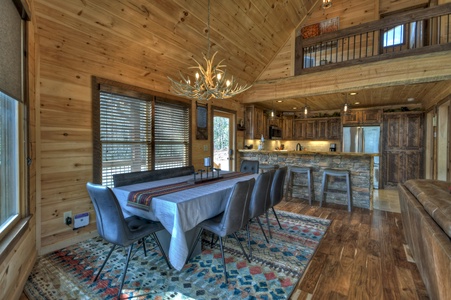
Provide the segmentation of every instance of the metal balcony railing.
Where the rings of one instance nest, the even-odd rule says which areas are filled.
[[[451,50],[451,3],[423,9],[388,17],[380,20],[310,38],[304,39],[299,35],[296,39],[296,52],[295,71],[296,75],[317,71],[392,58],[447,50]]]

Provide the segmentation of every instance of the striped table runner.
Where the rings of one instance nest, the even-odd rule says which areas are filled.
[[[150,206],[152,198],[156,196],[159,196],[184,190],[196,187],[210,184],[222,181],[249,175],[249,173],[232,172],[230,173],[221,174],[222,178],[217,179],[203,182],[199,183],[192,180],[171,184],[161,186],[132,192],[128,195],[127,206],[138,208],[143,210],[150,211]]]

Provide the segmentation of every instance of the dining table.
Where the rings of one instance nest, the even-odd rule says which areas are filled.
[[[203,221],[219,214],[224,211],[229,195],[235,183],[257,177],[257,174],[222,171],[216,174],[219,178],[215,180],[210,179],[199,184],[199,177],[195,182],[193,175],[183,176],[148,182],[111,188],[118,200],[123,211],[124,217],[135,216],[161,222],[167,232],[160,233],[158,237],[164,248],[171,264],[176,270],[181,270],[187,262],[191,247],[197,247],[199,253],[200,243],[195,245],[198,230],[196,226]],[[161,191],[152,196],[145,204],[135,205],[130,200],[135,193],[148,191],[152,193],[152,189]],[[183,184],[184,188],[179,190],[172,188]],[[163,192],[167,186],[168,193]]]

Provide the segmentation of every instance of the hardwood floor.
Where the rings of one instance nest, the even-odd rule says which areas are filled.
[[[315,254],[305,274],[296,287],[291,299],[429,299],[428,295],[415,263],[408,261],[404,248],[405,241],[400,213],[376,209],[372,211],[353,207],[352,213],[347,212],[346,207],[332,204],[325,205],[321,208],[314,206],[310,207],[307,201],[296,199],[290,202],[284,201],[278,205],[277,209],[334,220]],[[390,196],[396,198],[396,190],[391,192]],[[388,207],[386,203],[377,204]],[[389,198],[389,201],[397,201]]]

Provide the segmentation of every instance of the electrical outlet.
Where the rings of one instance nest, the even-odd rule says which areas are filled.
[[[63,223],[64,224],[66,225],[67,224],[66,221],[68,217],[72,219],[72,212],[70,211],[66,211],[68,212],[64,212]]]

